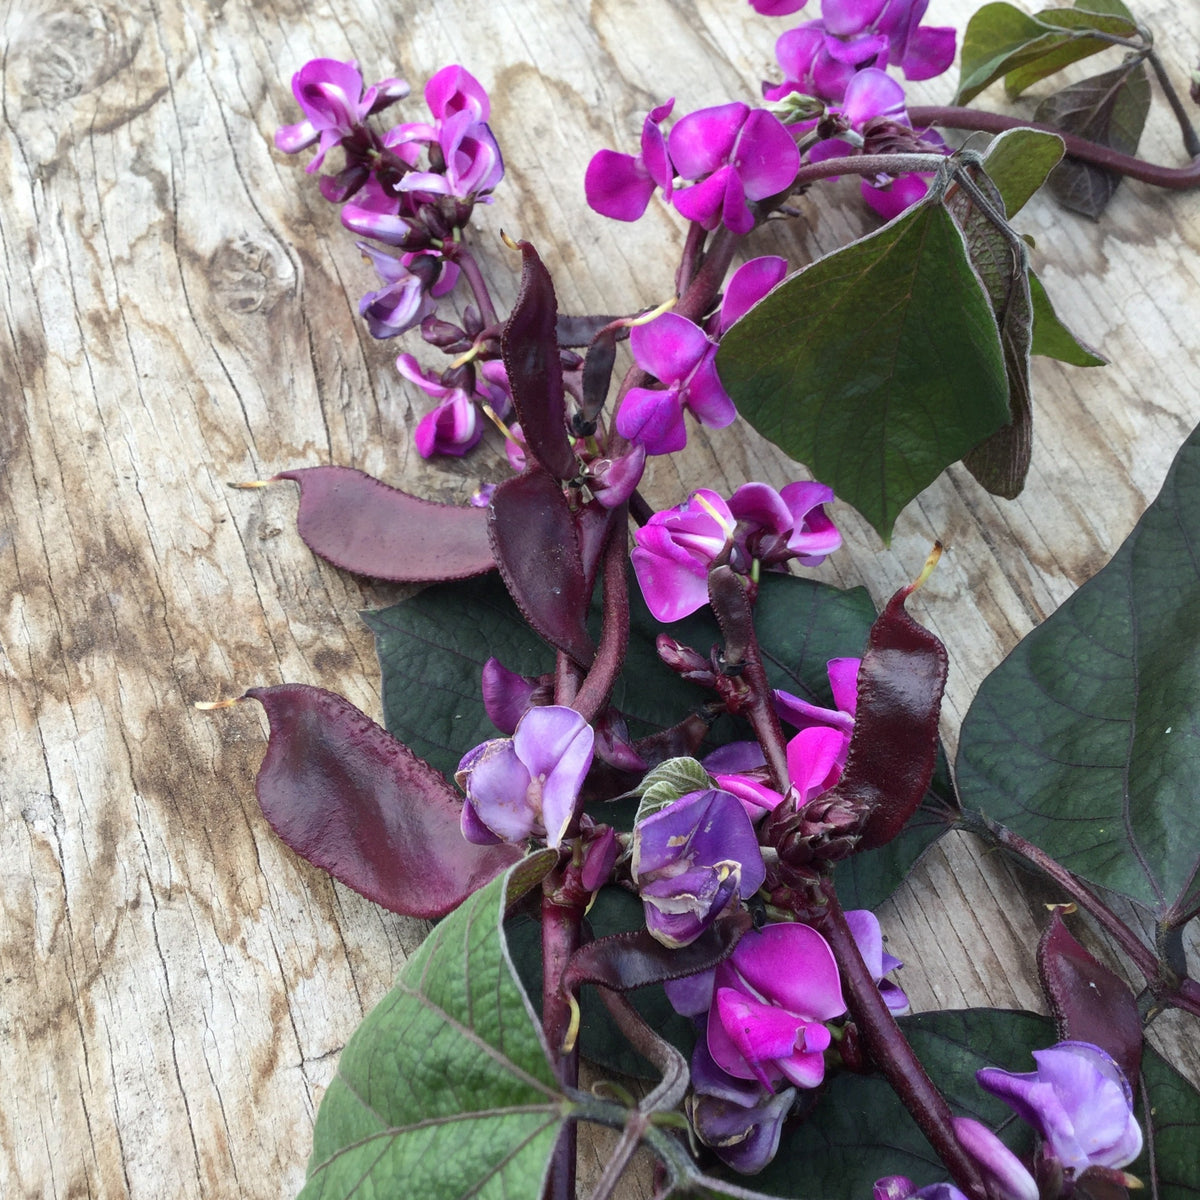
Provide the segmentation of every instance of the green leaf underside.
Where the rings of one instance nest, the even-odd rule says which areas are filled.
[[[431,933],[415,956],[406,963],[393,990],[365,1019],[347,1046],[319,1110],[303,1200],[371,1200],[402,1195],[434,1200],[471,1197],[487,1200],[539,1195],[558,1133],[571,1108],[557,1085],[534,1015],[507,958],[500,929],[501,913],[519,887],[509,880],[522,877],[526,888],[555,863],[554,852],[541,852],[474,894]]]
[[[984,159],[984,169],[1003,200],[1005,213],[1010,219],[1018,212],[1039,188],[1063,156],[1063,141],[1057,135],[1038,130],[1019,128],[1002,132],[991,142]]]
[[[1032,269],[1029,273],[1029,281],[1033,312],[1033,336],[1031,354],[1049,357],[1080,367],[1090,367],[1107,365],[1107,360],[1079,341],[1071,331],[1061,322],[1043,285]]]
[[[451,777],[465,751],[499,734],[486,715],[480,689],[482,665],[493,654],[510,670],[533,676],[553,670],[553,652],[523,621],[499,579],[493,575],[430,588],[389,608],[363,615],[375,636],[382,673],[385,722],[389,731],[427,761]],[[831,657],[861,654],[875,613],[866,589],[841,590],[804,578],[767,572],[760,586],[756,620],[772,683],[817,703],[830,703],[825,664]],[[665,632],[705,654],[722,638],[708,610],[667,626],[659,625],[648,612],[636,583],[631,580],[631,631],[625,667],[613,694],[613,704],[630,718],[633,737],[667,727],[714,698],[709,691],[683,680],[659,661],[655,647],[656,634]]]
[[[983,683],[963,723],[956,775],[963,803],[1014,829],[1085,879],[1128,896],[1163,917],[1194,902],[1200,858],[1200,715],[1194,702],[1200,688],[1200,432],[1195,431],[1181,449],[1159,495],[1109,564],[1018,645]]]
[[[1072,63],[1111,47],[1111,43],[1097,37],[1085,36],[1088,30],[1130,39],[1138,37],[1137,25],[1129,16],[1113,11],[1093,12],[1080,8],[1047,9],[1031,17],[1008,3],[988,3],[971,17],[963,37],[959,87],[955,103],[963,105],[1001,76],[1010,95],[1015,96],[1038,81]]]
[[[919,1186],[946,1180],[946,1170],[889,1085],[882,1077],[841,1072],[830,1080],[809,1119],[786,1127],[777,1157],[752,1183],[762,1191],[798,1200],[824,1196],[832,1200],[857,1200],[870,1195],[875,1180],[890,1174],[906,1174]],[[955,1114],[973,1117],[994,1128],[1012,1114],[1003,1103],[977,1087],[974,1071],[988,1065],[1022,1072],[1033,1068],[1030,1052],[1055,1041],[1052,1022],[1030,1013],[976,1009],[927,1013],[899,1019],[903,1031]],[[1028,1127],[1014,1120],[1000,1134],[1018,1153],[1032,1148]]]
[[[986,298],[968,260],[961,235],[941,203],[922,204],[873,234],[817,261],[776,288],[723,336],[717,362],[722,381],[744,418],[858,509],[887,540],[900,510],[952,463],[1008,422],[1007,387],[999,335]]]

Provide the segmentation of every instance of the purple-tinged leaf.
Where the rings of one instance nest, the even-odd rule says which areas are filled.
[[[1160,493],[1110,562],[1041,625],[1026,636],[982,684],[963,722],[956,773],[964,808],[979,810],[1038,846],[1076,875],[1147,906],[1168,929],[1184,923],[1200,901],[1200,719],[1195,698],[1200,694],[1200,568],[1196,531],[1200,528],[1200,433],[1197,429],[1181,448]]]
[[[1035,119],[1126,154],[1135,154],[1150,106],[1150,87],[1144,63],[1137,61],[1072,85],[1045,98],[1035,111]],[[1122,179],[1119,174],[1068,156],[1051,173],[1048,181],[1051,192],[1064,207],[1095,219],[1102,214]]]
[[[268,748],[256,780],[256,792],[265,816],[280,838],[296,852],[364,896],[393,911],[422,918],[441,917],[521,857],[520,848],[505,845],[480,847],[467,843],[460,832],[461,799],[446,779],[346,700],[328,691],[307,685],[289,684],[248,690],[243,698],[258,700],[267,713],[271,729]]]
[[[502,354],[521,428],[529,453],[551,475],[562,481],[573,479],[580,470],[567,433],[565,396],[557,342],[557,304],[550,275],[531,244],[522,240],[523,269],[520,293],[502,333]]]
[[[496,488],[488,512],[488,533],[496,563],[513,600],[534,630],[554,647],[564,652],[583,668],[589,666],[596,651],[585,624],[590,599],[576,526],[560,482],[535,466],[523,474],[504,481]]]
[[[398,582],[434,582],[465,578],[485,573],[495,566],[488,540],[486,515],[483,509],[426,501],[391,487],[356,469],[332,466],[284,470],[273,478],[297,482],[301,493],[297,525],[302,539],[314,552],[341,569],[372,578]]]
[[[857,713],[846,766],[835,791],[869,810],[859,847],[864,850],[881,846],[893,840],[916,810],[930,785],[937,760],[939,711],[948,665],[947,651],[938,638],[910,617],[904,603],[915,587],[911,585],[896,592],[873,625],[859,671]]]
[[[1040,981],[1055,1020],[1059,1040],[1091,1043],[1107,1052],[1131,1081],[1136,1081],[1142,1057],[1142,1026],[1136,999],[1127,983],[1089,953],[1067,929],[1059,910],[1055,909],[1037,947],[1037,962]]]
[[[690,976],[712,968],[729,956],[752,923],[749,912],[737,904],[692,942],[681,948],[669,949],[654,939],[646,929],[613,934],[587,944],[573,954],[563,974],[563,988],[573,989],[585,983],[595,984],[620,992]]]

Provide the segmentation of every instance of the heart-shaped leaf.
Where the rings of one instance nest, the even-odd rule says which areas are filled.
[[[569,655],[579,666],[587,669],[595,655],[595,646],[586,627],[589,596],[577,528],[560,482],[534,465],[521,475],[505,480],[496,488],[488,512],[488,533],[496,563],[512,597],[530,625],[553,646]]]
[[[941,202],[920,204],[872,235],[826,256],[778,286],[725,334],[716,358],[721,379],[745,419],[859,510],[887,541],[899,511],[947,467],[1009,421],[1008,391],[1001,345],[990,305],[969,262],[961,233]]]
[[[400,582],[427,582],[466,578],[491,570],[495,565],[488,539],[485,511],[475,507],[435,503],[401,492],[362,472],[346,467],[329,466],[283,471],[273,478],[293,480],[300,486],[301,496],[297,522],[299,533],[310,549],[339,568],[372,578]]]
[[[520,856],[512,845],[476,846],[463,839],[459,824],[462,800],[444,777],[339,695],[305,685],[288,684],[275,687],[250,689],[244,696],[262,703],[272,728],[268,748],[256,780],[256,794],[270,825],[289,847],[357,892],[393,911],[424,918],[443,916]]]
[[[410,1196],[430,1200],[459,1200],[541,1195],[554,1145],[572,1106],[557,1083],[538,1022],[512,968],[501,926],[504,911],[553,867],[557,853],[543,850],[475,894],[431,933],[421,948],[403,967],[395,987],[363,1022],[346,1047],[319,1110],[303,1200],[348,1200],[353,1196]]]
[[[1180,450],[1159,495],[1110,562],[1017,647],[984,681],[963,723],[956,775],[964,804],[1013,829],[1083,878],[1133,898],[1170,926],[1197,904],[1200,860],[1200,712],[1200,560],[1196,532],[1200,527],[1200,430],[1196,430]]]
[[[1013,217],[1037,191],[1063,156],[1063,141],[1057,135],[1029,128],[1017,128],[1002,132],[990,144],[984,159],[984,170],[1002,198],[1004,214],[1009,218]]]
[[[1029,271],[1029,278],[1033,315],[1033,329],[1031,353],[1054,358],[1077,366],[1088,367],[1107,365],[1108,360],[1080,341],[1059,319],[1044,287],[1034,272]]]

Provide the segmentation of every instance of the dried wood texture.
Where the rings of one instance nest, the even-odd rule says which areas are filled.
[[[345,1040],[425,932],[419,923],[384,914],[283,850],[258,812],[251,785],[264,745],[264,722],[249,706],[204,716],[190,705],[285,679],[327,686],[378,714],[377,667],[356,610],[396,598],[317,563],[294,536],[295,491],[230,492],[225,483],[326,462],[350,464],[427,495],[458,500],[503,469],[496,443],[469,461],[426,465],[414,453],[410,431],[427,404],[392,369],[396,346],[372,342],[355,315],[372,275],[299,164],[272,150],[273,128],[296,119],[286,80],[310,56],[357,57],[368,79],[401,71],[418,85],[445,62],[462,61],[489,87],[509,171],[495,206],[477,218],[480,251],[503,307],[515,297],[516,261],[495,239],[500,226],[539,245],[568,311],[628,311],[668,295],[681,224],[659,206],[633,228],[598,219],[582,203],[583,166],[598,146],[634,147],[644,110],[673,93],[682,111],[756,93],[782,26],[754,16],[742,0],[375,4],[303,5],[292,0],[19,2],[3,13],[0,241],[4,262],[0,411],[4,769],[0,784],[0,1193],[7,1197],[280,1197],[300,1186],[316,1106]],[[994,502],[955,468],[903,515],[890,552],[844,511],[849,547],[826,575],[884,596],[916,572],[935,536],[949,553],[914,607],[948,644],[953,665],[944,725],[951,741],[978,681],[1018,639],[1104,562],[1157,491],[1175,449],[1199,418],[1198,199],[1126,183],[1100,225],[1035,202],[1019,223],[1037,239],[1036,262],[1065,319],[1114,360],[1099,372],[1036,363],[1036,441],[1030,486],[1016,503]],[[987,1003],[1040,1007],[1030,960],[1038,916],[1003,865],[956,842],[938,850],[883,915],[917,1006]],[[654,502],[674,503],[691,487],[788,480],[795,469],[744,429],[695,439],[684,459],[655,465],[648,489]],[[763,231],[754,246],[807,260],[868,227],[845,184],[843,209],[804,199],[802,220]],[[1148,0],[1139,5],[1183,91],[1200,33],[1191,6]],[[1175,162],[1178,138],[1158,108],[1143,145],[1150,158]],[[967,0],[934,0],[934,21],[965,23]],[[949,100],[949,78],[912,90],[925,103]],[[598,1143],[584,1167],[594,1175],[605,1153]],[[648,1195],[645,1173],[625,1194]]]

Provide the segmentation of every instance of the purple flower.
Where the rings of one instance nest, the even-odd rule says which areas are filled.
[[[974,1159],[981,1172],[989,1196],[997,1200],[1039,1200],[1039,1189],[1033,1177],[1021,1162],[992,1131],[978,1121],[968,1118],[952,1118],[952,1124],[955,1135],[963,1149]]]
[[[558,847],[574,815],[576,800],[593,758],[593,728],[574,709],[551,705],[529,709],[521,719],[512,738],[490,740],[474,748],[461,760],[455,779],[467,794],[462,814],[462,831],[467,840],[477,844],[523,841],[531,837],[545,838],[548,846]]]
[[[682,505],[653,515],[647,524],[634,533],[636,545],[631,556],[637,579],[648,607],[657,620],[665,622],[675,621],[703,607],[708,601],[707,577],[710,566],[732,535],[734,522],[725,501],[714,492],[700,488]]]
[[[446,384],[438,377],[424,372],[411,354],[400,354],[395,362],[400,373],[432,397],[441,401],[437,407],[421,419],[414,434],[414,441],[422,457],[429,458],[438,453],[456,456],[462,456],[475,446],[482,436],[483,428],[475,402],[463,388]]]
[[[682,215],[711,231],[721,224],[741,235],[753,228],[754,216],[747,204],[788,190],[799,166],[799,154],[791,134],[772,113],[736,102],[696,111],[680,119],[670,131],[667,149],[678,174],[684,179],[698,181],[690,187],[673,192],[673,204]]]
[[[386,79],[364,91],[362,78],[355,63],[328,59],[313,59],[292,76],[293,95],[305,115],[305,121],[278,129],[275,136],[276,147],[286,153],[295,153],[319,141],[318,153],[305,169],[310,173],[316,173],[330,149],[357,133],[368,115],[409,94],[408,84],[398,79]]]
[[[644,446],[648,454],[663,454],[683,449],[687,439],[683,411],[686,407],[701,423],[714,428],[726,427],[735,419],[736,409],[720,382],[715,366],[716,346],[694,322],[669,311],[649,322],[631,329],[630,344],[636,363],[667,385],[665,389],[631,388],[626,394],[617,417],[617,427],[622,436]]]
[[[781,567],[795,557],[805,566],[816,566],[841,545],[841,535],[824,511],[824,505],[833,501],[833,491],[828,486],[813,482],[798,482],[786,486],[779,492],[763,483],[748,483],[738,488],[730,499],[728,507],[737,524],[735,539],[739,569],[748,570],[751,562],[758,561],[767,568]]]
[[[360,313],[366,320],[371,334],[379,340],[396,336],[417,325],[436,309],[436,296],[446,293],[457,278],[458,268],[432,253],[408,254],[398,258],[360,242],[358,247],[372,262],[381,280],[385,285],[382,289],[365,294],[358,305]]]
[[[909,1008],[908,997],[897,984],[883,977],[892,971],[903,967],[903,962],[884,950],[882,932],[878,919],[868,910],[851,910],[844,913],[846,920],[859,951],[888,1008],[896,1015],[905,1014]]]
[[[1065,1170],[1078,1175],[1091,1166],[1119,1169],[1139,1156],[1143,1143],[1142,1132],[1134,1116],[1132,1091],[1122,1071],[1105,1051],[1090,1043],[1067,1041],[1033,1053],[1038,1070],[1022,1074],[987,1067],[977,1072],[978,1084],[1001,1099],[1038,1131],[1048,1153],[1061,1162]]]
[[[716,967],[707,1026],[707,1045],[717,1066],[738,1079],[755,1079],[771,1091],[782,1078],[803,1089],[819,1086],[825,1074],[824,1052],[832,1040],[825,1022],[842,1016],[846,1010],[838,970],[831,950],[821,935],[806,925],[782,923],[746,933],[729,959]]]
[[[691,792],[636,823],[633,833],[631,870],[644,903],[647,928],[658,941],[673,949],[692,943],[729,904],[755,893],[765,880],[765,868],[752,824],[736,797],[719,789]]]
[[[641,154],[634,156],[604,149],[596,153],[590,161],[585,176],[585,193],[589,206],[598,213],[622,221],[634,221],[642,216],[656,187],[662,188],[668,201],[672,194],[674,172],[660,126],[673,109],[675,100],[671,99],[650,111],[645,119],[641,136]]]
[[[525,712],[532,706],[549,704],[552,692],[542,679],[525,677],[508,669],[496,657],[489,657],[482,668],[481,687],[484,706],[490,720],[503,734],[512,735]]]
[[[967,1200],[967,1196],[952,1184],[944,1182],[932,1184],[918,1189],[912,1180],[904,1176],[892,1175],[876,1181],[873,1188],[873,1200]]]
[[[689,1120],[699,1140],[711,1148],[724,1163],[742,1174],[757,1174],[773,1159],[778,1149],[783,1124],[796,1096],[795,1088],[785,1088],[776,1094],[756,1080],[737,1079],[721,1069],[712,1058],[704,1038],[698,1038],[691,1060],[691,1093],[686,1104]]]

